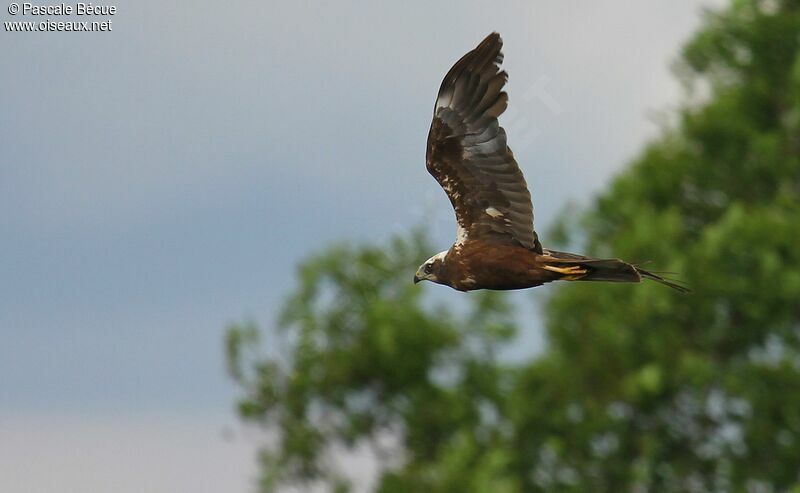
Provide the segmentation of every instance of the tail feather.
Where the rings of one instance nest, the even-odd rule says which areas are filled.
[[[681,284],[681,282],[673,279],[669,279],[645,270],[636,268],[637,270],[642,277],[655,281],[677,290],[683,293],[692,292],[689,288]]]
[[[691,291],[678,281],[665,278],[653,272],[642,269],[634,265],[618,259],[595,259],[575,254],[546,250],[545,254],[554,257],[554,262],[563,265],[578,265],[588,270],[585,275],[575,280],[586,281],[629,282],[640,282],[642,278],[649,279],[684,293]]]

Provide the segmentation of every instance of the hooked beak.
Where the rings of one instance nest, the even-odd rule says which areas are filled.
[[[418,284],[421,280],[422,279],[415,274],[413,280],[414,284]]]

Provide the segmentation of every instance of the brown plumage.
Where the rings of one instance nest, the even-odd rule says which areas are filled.
[[[532,287],[556,280],[635,282],[648,278],[681,291],[687,291],[683,286],[618,259],[596,259],[574,254],[548,250],[543,248],[533,227],[533,207],[527,184],[506,142],[506,134],[497,119],[507,108],[507,94],[503,90],[508,75],[498,67],[503,61],[501,37],[493,32],[456,63],[445,76],[438,93],[428,139],[426,159],[427,169],[445,191],[455,211],[457,226],[457,240],[451,248],[432,257],[419,268],[413,281],[428,280],[463,291],[482,289],[506,290]]]

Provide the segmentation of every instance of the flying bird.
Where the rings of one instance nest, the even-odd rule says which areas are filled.
[[[492,33],[457,62],[445,76],[439,90],[427,142],[426,167],[446,193],[454,209],[457,223],[456,241],[449,249],[433,256],[420,266],[414,277],[414,283],[427,280],[463,291],[482,289],[507,290],[534,287],[556,280],[581,281],[640,282],[643,277],[682,291],[688,291],[685,287],[630,263],[617,259],[598,259],[543,248],[533,227],[533,205],[525,179],[507,144],[505,130],[499,125],[498,118],[507,108],[508,95],[503,89],[508,73],[500,70],[502,41],[499,33]]]

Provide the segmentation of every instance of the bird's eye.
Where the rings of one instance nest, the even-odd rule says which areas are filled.
[[[432,269],[432,265],[430,264],[426,264],[424,268],[424,272],[427,274],[430,274]]]

